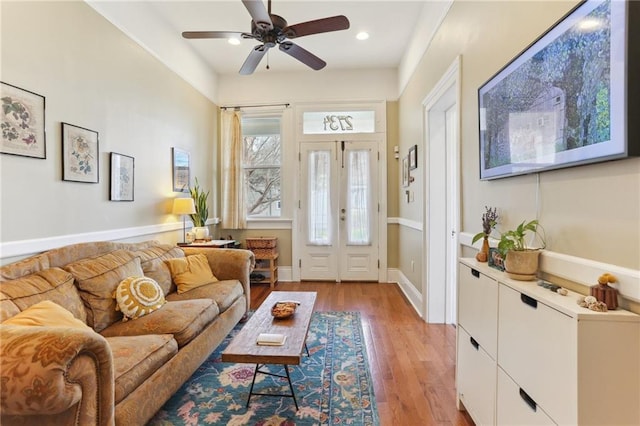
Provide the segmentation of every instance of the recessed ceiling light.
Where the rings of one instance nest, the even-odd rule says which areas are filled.
[[[369,33],[362,31],[357,34],[356,37],[359,40],[367,40],[369,37]]]
[[[232,45],[238,45],[240,44],[240,40],[237,38],[233,38],[233,37],[228,39],[228,43]]]

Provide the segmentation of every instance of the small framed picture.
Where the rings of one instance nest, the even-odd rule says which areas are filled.
[[[402,186],[404,187],[408,187],[410,183],[410,175],[409,160],[409,156],[405,156],[402,161]]]
[[[110,160],[110,201],[134,201],[134,157],[112,152]]]
[[[190,153],[180,148],[172,147],[172,162],[173,184],[173,192],[189,192],[190,174]]]
[[[99,143],[98,132],[62,122],[62,180],[69,181],[89,183],[99,183]]]
[[[418,148],[417,145],[415,145],[409,149],[409,166],[410,170],[413,170],[417,168],[417,152]]]
[[[46,159],[45,110],[45,97],[0,81],[0,97],[2,104],[2,109],[0,117],[2,136],[0,147],[0,153],[42,159]]]
[[[500,253],[497,248],[490,248],[489,250],[488,263],[489,266],[504,272],[504,265],[502,257]]]

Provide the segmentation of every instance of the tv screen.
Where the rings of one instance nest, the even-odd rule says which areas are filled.
[[[637,111],[638,100],[631,99],[631,93],[638,93],[637,83],[627,80],[638,75],[637,59],[631,57],[630,45],[636,42],[637,34],[631,34],[630,21],[637,27],[639,22],[630,20],[630,16],[639,17],[637,6],[625,1],[588,0],[581,3],[478,89],[480,138],[480,176],[482,180],[499,178],[639,155],[637,138],[630,146],[627,127],[630,110]]]

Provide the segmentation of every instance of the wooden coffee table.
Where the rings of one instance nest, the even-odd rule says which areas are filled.
[[[247,363],[256,364],[250,391],[247,401],[247,408],[253,395],[292,397],[297,410],[298,406],[290,378],[288,366],[300,364],[308,330],[317,294],[316,292],[303,292],[273,291],[265,300],[222,353],[222,362]],[[287,379],[291,394],[270,394],[253,392],[256,377],[257,373],[270,375]],[[296,301],[300,302],[294,315],[285,319],[274,319],[271,314],[271,308],[278,301]],[[285,343],[280,346],[264,346],[256,344],[258,337],[261,333],[282,334],[287,336]],[[286,376],[265,372],[259,368],[266,364],[280,364],[284,366]]]

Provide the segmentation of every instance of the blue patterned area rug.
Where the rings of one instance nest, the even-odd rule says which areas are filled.
[[[317,425],[379,425],[379,420],[363,335],[361,320],[359,312],[315,312],[312,317],[307,342],[310,357],[304,354],[301,365],[290,367],[291,378],[299,407],[297,411],[291,397],[252,396],[250,406],[245,408],[255,364],[237,364],[221,362],[221,352],[244,324],[238,325],[192,376],[152,419],[149,424],[154,426],[177,425],[251,425],[268,426]],[[286,379],[262,374],[257,374],[254,392],[278,393],[285,394],[290,392]],[[283,366],[277,365],[268,365],[261,368],[276,374],[284,374]]]

